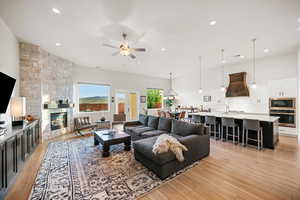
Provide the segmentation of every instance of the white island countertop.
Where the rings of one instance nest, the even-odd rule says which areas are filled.
[[[248,113],[230,112],[221,112],[215,111],[217,112],[203,112],[193,113],[189,113],[189,115],[193,115],[208,116],[213,116],[222,118],[222,117],[238,119],[243,119],[256,120],[270,122],[277,122],[279,118],[280,117],[270,116],[266,114],[256,114]]]

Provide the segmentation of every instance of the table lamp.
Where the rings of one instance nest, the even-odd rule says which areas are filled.
[[[24,97],[14,97],[16,98],[12,98],[11,105],[12,124],[12,126],[18,126],[23,125],[24,119],[24,118],[26,115],[26,98]]]

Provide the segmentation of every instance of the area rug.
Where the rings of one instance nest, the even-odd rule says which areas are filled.
[[[125,200],[136,199],[169,180],[172,179],[187,169],[182,170],[163,181],[137,161],[134,158],[132,151],[127,152],[123,150],[123,145],[118,145],[112,146],[111,156],[103,159],[101,153],[101,147],[93,145],[93,137],[79,139],[68,141],[56,142],[49,144],[46,154],[38,172],[35,183],[32,188],[31,194],[29,200],[52,200],[50,199],[60,200]]]

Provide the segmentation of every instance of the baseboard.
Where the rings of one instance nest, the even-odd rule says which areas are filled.
[[[298,136],[298,135],[286,133],[279,133],[280,136],[284,136],[297,138]]]
[[[298,137],[298,132],[296,128],[286,127],[279,126],[279,135],[293,137]]]

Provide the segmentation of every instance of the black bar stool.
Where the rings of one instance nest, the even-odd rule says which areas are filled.
[[[222,123],[221,127],[222,133],[222,140],[224,137],[224,126],[226,129],[226,141],[228,140],[228,136],[232,136],[234,145],[239,143],[240,133],[240,132],[238,124],[236,124],[233,118],[222,118]],[[233,131],[231,135],[228,131],[229,128],[232,128]],[[235,143],[235,139],[237,138],[237,143]],[[236,128],[237,130],[237,136],[236,133]]]
[[[246,144],[244,145],[248,145],[248,141],[251,140],[251,141],[255,141],[257,142],[257,146],[258,150],[262,149],[263,147],[263,131],[258,120],[252,120],[244,119],[243,122],[243,145],[244,143],[244,138],[246,135]],[[249,130],[254,131],[256,131],[257,135],[257,138],[251,138],[247,137],[249,136],[248,132]]]
[[[201,123],[201,116],[199,115],[192,115],[192,119],[190,120],[194,123],[198,123],[197,124]]]
[[[210,136],[213,133],[215,139],[217,139],[217,134],[218,136],[218,140],[221,136],[220,131],[220,124],[221,123],[217,122],[216,117],[212,116],[205,116],[205,125],[209,127],[210,132]],[[213,126],[213,130],[212,128]]]

